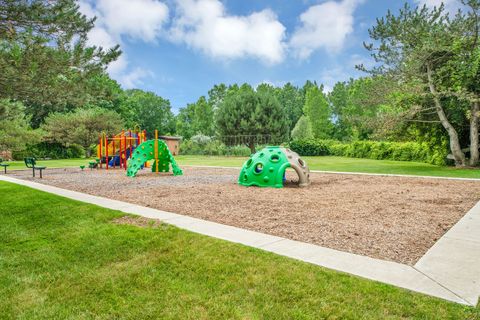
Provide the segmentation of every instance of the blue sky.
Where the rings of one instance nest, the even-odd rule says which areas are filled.
[[[354,69],[355,64],[363,63],[367,65],[373,63],[361,43],[368,40],[368,30],[375,22],[375,18],[384,16],[389,8],[396,12],[404,3],[399,0],[288,0],[131,0],[80,0],[80,10],[88,16],[97,16],[96,26],[89,34],[89,43],[107,48],[119,43],[124,53],[120,59],[109,67],[109,74],[125,88],[138,88],[151,91],[171,101],[174,112],[188,103],[194,102],[216,84],[249,83],[254,86],[264,82],[279,86],[289,82],[301,86],[307,80],[314,80],[325,85],[327,91],[337,82],[361,75]],[[408,0],[413,4],[439,5],[443,0]],[[456,0],[447,0],[447,7],[454,7]]]

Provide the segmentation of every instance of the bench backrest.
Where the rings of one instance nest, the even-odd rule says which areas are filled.
[[[24,161],[27,168],[34,168],[36,164],[36,159],[33,157],[28,157],[24,158]]]

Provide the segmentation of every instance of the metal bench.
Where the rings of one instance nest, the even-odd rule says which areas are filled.
[[[6,175],[7,171],[7,167],[9,166],[9,164],[3,163],[3,158],[0,158],[0,167],[3,167],[4,168],[4,172]]]
[[[27,168],[32,168],[33,177],[35,177],[35,170],[38,170],[40,173],[40,178],[42,178],[42,171],[47,168],[44,166],[37,166],[36,163],[36,159],[33,157],[28,157],[23,159]]]

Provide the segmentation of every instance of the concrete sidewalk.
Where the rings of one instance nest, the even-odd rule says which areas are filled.
[[[68,190],[33,182],[0,175],[0,180],[14,183],[72,199],[127,213],[160,220],[166,223],[197,233],[257,248],[331,269],[340,271],[451,301],[472,306],[476,306],[480,292],[480,202],[426,253],[414,267],[336,250],[230,226],[119,201]]]

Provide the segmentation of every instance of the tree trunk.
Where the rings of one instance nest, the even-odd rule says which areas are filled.
[[[255,154],[256,150],[255,148],[255,144],[253,140],[250,140],[247,146],[250,148],[251,154]]]
[[[470,166],[477,166],[480,158],[479,151],[479,127],[480,105],[480,101],[476,101],[472,104],[471,108],[470,131]]]
[[[457,131],[449,121],[446,115],[439,99],[437,90],[433,82],[432,71],[430,65],[427,64],[427,69],[428,83],[431,93],[432,93],[436,111],[440,121],[443,126],[447,131],[449,136],[450,144],[450,148],[455,161],[456,166],[466,166],[466,161],[465,154],[462,152]]]

